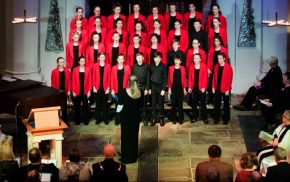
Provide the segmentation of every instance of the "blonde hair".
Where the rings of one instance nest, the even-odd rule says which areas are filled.
[[[131,92],[132,96],[133,99],[137,99],[141,97],[141,92],[138,85],[137,81],[137,77],[134,75],[133,75],[129,77],[129,82],[128,86]]]
[[[9,140],[5,139],[6,140],[1,141],[0,148],[0,161],[4,161],[13,160],[15,159],[15,155],[14,154]]]

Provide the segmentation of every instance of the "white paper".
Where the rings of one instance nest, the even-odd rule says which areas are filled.
[[[117,107],[116,112],[119,113],[122,111],[123,105],[117,105]]]
[[[41,182],[50,182],[51,180],[51,178],[52,174],[50,173],[41,173]]]

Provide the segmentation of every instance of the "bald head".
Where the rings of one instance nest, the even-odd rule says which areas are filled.
[[[115,147],[111,144],[107,144],[104,146],[103,153],[106,158],[114,158],[115,154]]]

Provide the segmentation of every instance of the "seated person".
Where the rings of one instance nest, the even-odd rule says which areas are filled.
[[[212,167],[217,169],[219,174],[219,181],[233,181],[233,168],[230,164],[220,161],[222,151],[220,147],[217,145],[211,145],[208,150],[209,160],[210,161],[199,162],[196,168],[195,175],[196,182],[198,182],[207,181],[207,177],[206,173],[208,173],[209,168]]]
[[[59,173],[59,169],[53,164],[47,164],[41,163],[41,153],[39,149],[37,148],[32,148],[29,152],[29,159],[31,163],[25,166],[22,166],[17,174],[19,175],[19,179],[23,179],[23,181],[37,181],[41,177],[42,180],[48,181],[55,182],[59,181],[58,177]]]
[[[265,99],[261,101],[261,109],[262,115],[265,119],[266,123],[271,126],[271,125],[275,124],[275,115],[280,114],[281,114],[286,110],[290,109],[290,72],[286,72],[283,76],[283,80],[284,86],[282,89],[278,89],[275,91],[273,93],[270,97],[269,99]]]
[[[8,138],[4,137],[6,138],[0,143],[0,181],[5,181],[14,182],[18,181],[17,179],[17,175],[16,175],[19,168],[17,161],[15,160],[15,156],[13,152],[9,138]],[[0,126],[0,136],[1,134],[1,124]]]
[[[268,61],[269,64],[271,68],[268,72],[264,78],[259,81],[255,82],[254,86],[250,87],[246,95],[242,101],[239,105],[234,106],[235,109],[240,110],[246,110],[250,109],[256,98],[256,96],[261,95],[268,95],[270,94],[272,90],[283,87],[282,86],[282,73],[281,69],[278,65],[278,58],[274,56],[272,56]]]
[[[62,181],[78,181],[89,182],[90,180],[91,174],[89,166],[85,163],[80,161],[80,152],[77,148],[73,148],[69,153],[69,162],[68,162],[63,166],[60,168],[59,173],[59,180]]]
[[[93,170],[93,181],[98,181],[102,182],[109,181],[117,181],[124,182],[128,181],[128,178],[126,172],[126,167],[125,165],[114,161],[115,153],[115,149],[113,145],[111,144],[106,144],[104,147],[103,152],[104,157],[105,155],[105,160],[101,162],[93,164],[92,168]]]
[[[273,140],[268,142],[268,146],[265,147],[257,151],[257,155],[259,163],[259,164],[266,158],[272,157],[274,153],[274,149],[277,147],[281,147],[284,148],[289,151],[290,151],[290,110],[286,110],[283,114],[282,118],[282,122],[274,131],[272,135],[273,136]]]
[[[248,182],[249,180],[250,176],[255,169],[257,167],[258,163],[257,159],[255,155],[251,153],[244,153],[241,158],[239,162],[241,168],[237,174],[235,181],[236,182]]]
[[[277,165],[276,165],[269,167],[266,176],[265,181],[270,182],[277,182],[275,181],[284,182],[289,182],[290,180],[290,165],[286,160],[287,155],[287,151],[283,148],[278,147],[278,148],[275,149],[274,154]]]

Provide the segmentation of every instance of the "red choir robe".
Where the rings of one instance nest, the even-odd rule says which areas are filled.
[[[166,51],[168,50],[167,43],[167,35],[165,31],[161,30],[160,31],[159,39],[161,39],[157,42],[159,43],[164,47]],[[154,30],[152,31],[150,31],[148,35],[148,46],[150,47],[152,45],[151,42],[151,36],[154,32]]]
[[[146,30],[149,32],[154,30],[154,26],[152,25],[154,25],[153,14],[151,14],[147,17],[146,24]],[[158,18],[160,22],[161,26],[160,29],[164,30],[165,32],[166,30],[166,22],[164,16],[160,14],[158,14]]]
[[[101,41],[104,45],[106,43],[107,33],[106,28],[101,28],[101,32],[97,32],[99,33],[101,37],[99,38],[101,38],[100,43]],[[90,29],[89,32],[89,42],[91,38],[93,33],[96,32],[96,28],[94,27]]]
[[[227,47],[228,43],[227,45],[228,41],[227,36],[227,31],[224,29],[220,27],[219,30],[219,35],[223,41],[225,47]],[[208,48],[211,49],[209,48],[214,47],[214,29],[210,29],[208,33]]]
[[[73,42],[69,41],[66,46],[66,57],[67,67],[71,69],[73,65],[74,61],[74,55],[73,46]],[[85,56],[85,49],[82,43],[80,43],[78,44],[79,48],[79,52],[78,56],[80,57],[81,56]]]
[[[128,44],[128,32],[124,30],[122,30],[122,35],[121,33],[122,37],[122,41],[119,42],[123,43],[126,47]],[[113,30],[110,30],[107,36],[106,42],[106,46],[107,45],[113,42],[112,37],[113,35],[116,31],[116,29],[111,29]]]
[[[86,48],[89,42],[89,35],[87,31],[88,30],[82,30],[80,35],[81,39],[78,41],[81,42]],[[69,40],[72,41],[72,36],[74,32],[77,32],[76,29],[71,29],[69,33]]]
[[[80,93],[80,82],[79,78],[80,68],[79,66],[73,69],[72,78],[72,91],[76,93],[76,95],[77,97]],[[92,82],[91,69],[86,67],[85,66],[84,79],[84,93],[86,96],[88,92],[91,91],[92,87]]]
[[[170,12],[169,12],[165,14],[166,29],[168,31],[169,30],[170,16]],[[176,13],[176,19],[181,21],[181,25],[183,21],[183,17],[181,13],[177,12]]]
[[[85,30],[89,27],[88,26],[87,19],[85,18],[83,18],[81,19],[82,23],[82,29]],[[75,29],[75,23],[77,19],[78,21],[78,17],[76,16],[71,20],[70,25],[70,29]]]
[[[181,29],[180,32],[181,30],[180,41],[180,46],[179,50],[184,51],[182,52],[186,53],[188,46],[189,43],[187,42],[189,41],[188,34],[185,30]],[[173,50],[172,45],[172,43],[174,39],[175,34],[175,30],[170,30],[168,36],[168,50],[171,50],[169,51]]]
[[[209,51],[208,56],[207,65],[208,69],[212,72],[211,73],[213,72],[212,67],[213,69],[213,56],[215,49],[213,48],[212,47]],[[222,46],[220,52],[225,54],[226,57],[225,62],[228,63],[228,57],[229,59],[228,55],[228,51],[227,48],[223,47]]]
[[[221,85],[220,88],[221,93],[225,93],[228,89],[228,91],[231,91],[232,86],[233,72],[232,67],[227,63],[225,63],[223,70],[221,81]],[[212,88],[216,90],[217,88],[218,74],[219,64],[216,64],[215,68],[214,69],[213,79],[212,84]]]
[[[88,29],[96,28],[95,27],[95,17],[97,16],[94,15],[90,17],[88,23]],[[102,28],[106,28],[107,27],[106,22],[106,17],[104,16],[100,16],[101,22],[101,26]]]
[[[194,53],[194,49],[192,47],[190,50],[189,48],[186,54],[186,70],[189,70],[190,66],[194,64],[193,58],[194,56],[193,51]],[[207,57],[205,51],[203,49],[199,48],[198,51],[199,54],[201,54],[201,63],[205,63],[205,65],[207,60],[206,59]]]
[[[200,92],[203,87],[206,90],[208,86],[208,72],[207,67],[205,63],[200,63],[199,75],[198,84],[198,90],[199,88]],[[195,66],[193,63],[190,67],[188,77],[188,88],[192,89],[192,90],[196,88],[194,88],[195,76]]]
[[[112,49],[113,43],[110,43],[106,48],[106,63],[112,65]],[[126,51],[126,47],[123,43],[119,43],[119,54],[123,54],[126,59],[126,53],[127,55]]]
[[[88,47],[87,46],[86,53],[86,66],[90,67],[91,68],[92,68],[95,62],[94,59],[94,47],[93,45]],[[106,53],[104,52],[106,51],[104,46],[103,43],[99,42],[98,45],[98,53],[102,52]]]
[[[100,86],[100,76],[99,78],[100,72],[100,63],[98,62],[94,64],[92,68],[92,86],[96,88],[97,92],[99,90]],[[103,84],[104,91],[105,93],[107,89],[110,88],[111,74],[111,67],[110,65],[105,63],[104,67]]]
[[[51,75],[51,87],[56,89],[59,90],[60,88],[60,78],[59,69],[58,67],[54,69],[53,68]],[[70,76],[70,72],[69,69],[65,68],[64,68],[65,82],[65,93],[68,94],[71,90]]]
[[[161,63],[162,62],[166,67],[167,63],[167,52],[164,47],[160,44],[158,44],[157,47],[157,52],[160,52],[162,55]],[[146,59],[148,59],[144,62],[147,63],[149,65],[150,65],[151,49],[151,47],[150,47],[146,49]]]
[[[132,68],[134,64],[134,45],[130,45],[128,48],[127,54],[127,58],[125,64],[130,66]],[[143,53],[144,61],[146,61],[146,50],[145,46],[141,45],[139,45],[139,50],[137,51]]]
[[[187,31],[188,31],[188,22],[190,17],[190,13],[188,12],[184,14],[183,19],[182,28]],[[195,11],[195,17],[196,19],[200,19],[202,23],[202,27],[200,28],[204,29],[204,19],[202,13]]]
[[[114,15],[111,15],[107,17],[107,30],[109,31],[113,29],[115,29],[114,24]],[[122,30],[125,31],[126,31],[127,26],[126,25],[126,16],[121,14],[120,15],[121,20],[122,18],[123,24]]]
[[[111,90],[115,92],[115,94],[117,94],[119,90],[118,87],[118,76],[117,78],[118,65],[116,65],[112,67],[111,76]],[[124,65],[124,71],[123,84],[123,88],[127,88],[128,86],[128,81],[131,74],[130,66],[126,65]]]
[[[128,33],[135,32],[135,25],[134,18],[134,14],[130,14],[128,17],[127,25],[127,29]],[[144,17],[142,14],[139,14],[138,19],[139,22],[142,22],[144,29],[146,25],[145,23],[146,21],[145,15]]]
[[[140,44],[146,47],[147,45],[148,47],[148,44],[147,39],[148,41],[147,33],[143,32],[141,32],[141,39]],[[135,32],[131,32],[130,35],[129,41],[129,45],[133,45],[133,38],[136,33]]]
[[[170,89],[172,88],[173,80],[174,73],[175,67],[175,65],[173,65],[169,67],[168,76],[168,88]],[[181,78],[181,84],[183,89],[187,88],[186,87],[186,75],[185,68],[182,66],[180,66]]]
[[[222,15],[219,15],[218,17],[220,20],[220,27],[226,30],[227,30],[227,22],[226,18]],[[207,19],[206,30],[208,33],[211,28],[212,30],[212,27],[213,15],[208,15]]]

